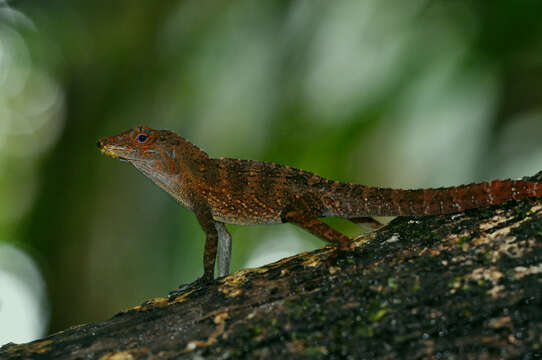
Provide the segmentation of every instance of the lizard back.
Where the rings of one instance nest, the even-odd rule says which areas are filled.
[[[314,199],[319,200],[325,192],[326,186],[330,181],[315,174],[288,166],[267,162],[226,158],[211,159],[211,167],[217,169],[217,173],[209,172],[206,177],[207,188],[205,189],[214,214],[217,220],[235,224],[271,224],[284,222],[284,215],[290,205],[295,202],[300,194],[312,194]],[[323,216],[321,200],[318,204],[314,204],[311,208],[306,210],[313,217]]]

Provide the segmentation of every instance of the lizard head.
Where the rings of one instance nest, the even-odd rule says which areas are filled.
[[[209,157],[206,153],[172,131],[166,130],[154,130],[145,126],[139,126],[132,129],[113,136],[100,139],[97,143],[99,150],[104,154],[128,162],[182,203],[186,203],[181,197],[178,187],[178,178],[183,175],[184,161]]]
[[[168,130],[155,130],[145,126],[138,126],[138,127],[110,137],[103,138],[97,142],[97,146],[103,154],[129,162],[152,179],[159,174],[166,176],[176,175],[178,171],[176,166],[179,156],[177,147],[181,142],[182,138],[173,132]]]
[[[97,143],[99,150],[104,154],[124,161],[133,162],[149,160],[156,160],[160,158],[160,154],[156,146],[162,142],[164,137],[159,136],[160,131],[151,129],[145,126],[139,126],[135,128],[113,136],[100,139]]]
[[[98,140],[97,147],[102,153],[111,157],[126,161],[139,168],[142,163],[152,163],[156,171],[159,168],[165,168],[171,171],[174,166],[179,160],[189,158],[189,159],[208,158],[206,153],[185,139],[173,132],[168,130],[155,130],[145,126],[139,126],[134,128],[113,136]]]

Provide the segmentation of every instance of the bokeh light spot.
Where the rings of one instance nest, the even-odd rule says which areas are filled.
[[[19,249],[9,244],[0,244],[0,345],[10,342],[18,343],[31,341],[41,337],[45,334],[49,316],[47,307],[44,281],[34,261],[25,253]]]

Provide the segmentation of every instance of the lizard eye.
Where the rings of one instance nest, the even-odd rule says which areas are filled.
[[[140,143],[144,143],[148,140],[149,136],[146,134],[141,133],[136,136],[136,140]]]

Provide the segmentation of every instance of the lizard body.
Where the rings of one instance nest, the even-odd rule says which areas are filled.
[[[349,238],[322,222],[319,218],[334,216],[345,218],[357,223],[376,224],[371,216],[422,216],[455,213],[468,209],[496,204],[510,200],[542,195],[542,187],[539,183],[519,180],[497,180],[448,188],[407,190],[372,187],[329,180],[310,172],[275,163],[225,158],[212,158],[207,153],[172,131],[152,129],[140,126],[117,135],[99,140],[97,145],[104,154],[129,162],[184,206],[193,211],[206,235],[204,258],[204,282],[214,278],[214,268],[219,238],[220,242],[218,269],[220,277],[228,274],[231,255],[231,237],[224,224],[228,223],[237,225],[292,223],[302,227],[315,235],[344,249],[348,248],[351,242]]]

